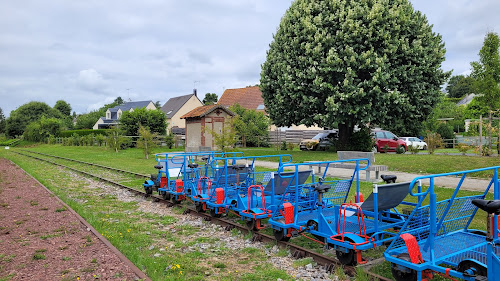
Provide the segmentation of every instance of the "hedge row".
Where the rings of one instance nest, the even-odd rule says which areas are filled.
[[[19,141],[19,139],[9,139],[11,140],[0,141],[0,146],[13,146],[11,145]]]
[[[77,130],[71,130],[61,131],[58,135],[58,137],[71,137],[75,134],[79,136],[84,136],[93,134],[96,135],[107,135],[107,132],[110,130],[103,129],[99,129],[95,130],[91,129],[81,129]]]

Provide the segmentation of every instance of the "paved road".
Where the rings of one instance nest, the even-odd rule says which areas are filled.
[[[471,178],[466,178],[461,188],[462,190],[479,191],[483,191],[489,186],[490,180],[479,179]],[[442,187],[451,188],[456,188],[460,180],[460,177],[445,176],[447,177],[443,177],[435,178],[435,185]],[[388,171],[381,173],[384,174],[397,175],[397,182],[411,181],[415,178],[419,176],[426,176],[421,174],[414,174],[402,172],[394,171]],[[353,170],[349,169],[334,169],[330,168],[327,173],[327,175],[336,177],[341,178],[349,178],[352,176]],[[256,161],[255,164],[257,166],[269,168],[278,168],[278,162],[262,161]],[[363,180],[365,179],[365,172],[361,170],[360,175],[360,179]],[[301,170],[306,170],[310,168],[305,164]],[[370,173],[374,182],[374,172]],[[489,192],[493,192],[493,188],[491,188]],[[378,179],[378,183],[382,179]],[[423,182],[424,186],[427,183]],[[317,172],[316,168],[314,172]]]

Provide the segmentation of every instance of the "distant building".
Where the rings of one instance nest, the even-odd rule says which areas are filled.
[[[211,134],[204,129],[208,128],[217,133],[221,133],[226,121],[232,118],[235,114],[224,106],[216,104],[212,105],[201,106],[194,109],[179,118],[185,119],[186,129],[185,134],[186,138],[185,151],[192,151],[211,150],[216,149],[216,147]]]
[[[457,103],[457,105],[466,105],[472,101],[475,96],[476,98],[476,94],[472,93],[470,94],[468,94]]]
[[[94,130],[99,129],[107,129],[118,124],[118,121],[123,113],[123,112],[127,111],[131,112],[139,108],[145,108],[148,110],[155,110],[156,108],[152,101],[139,101],[135,102],[127,102],[121,105],[111,108],[106,111],[106,117],[100,117],[93,127]]]
[[[197,96],[196,89],[195,89],[192,94],[181,96],[175,97],[168,100],[160,109],[166,114],[168,124],[167,129],[177,128],[185,128],[185,122],[180,117],[194,109],[198,107],[203,106],[203,104]],[[180,130],[176,129],[174,134],[179,134]]]
[[[247,109],[265,112],[265,107],[261,92],[259,86],[253,86],[249,87],[232,89],[226,89],[219,100],[217,104],[223,105],[229,107],[235,104],[238,104],[244,108]],[[271,125],[269,129],[271,131],[301,130],[299,131],[308,130],[322,130],[324,129],[317,126],[293,125],[290,127],[276,127],[275,125]]]
[[[229,107],[235,104],[239,104],[241,106],[246,109],[251,109],[259,111],[265,111],[264,101],[262,97],[262,93],[259,88],[259,86],[253,86],[249,87],[232,89],[226,89],[219,100],[217,104]]]

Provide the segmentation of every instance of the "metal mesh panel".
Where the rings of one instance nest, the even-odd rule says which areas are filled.
[[[328,182],[324,182],[324,184],[328,184],[330,185],[330,189],[323,195],[323,199],[328,200],[334,205],[339,205],[345,202],[345,200],[350,189],[351,188],[352,180],[335,180],[337,181]]]

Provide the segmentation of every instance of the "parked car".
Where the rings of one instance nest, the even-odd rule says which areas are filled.
[[[375,140],[375,145],[373,149],[374,152],[379,152],[392,151],[396,151],[397,147],[400,146],[404,149],[404,152],[408,151],[407,150],[407,145],[405,141],[398,137],[390,131],[376,129],[371,131]]]
[[[414,137],[401,137],[401,139],[405,141],[407,145],[407,147],[410,146],[414,148],[425,150],[427,149],[427,143],[418,138]]]
[[[329,130],[325,132],[319,133],[311,139],[307,139],[301,140],[299,146],[301,151],[302,150],[328,150],[332,143],[332,141],[338,138],[338,130]]]

